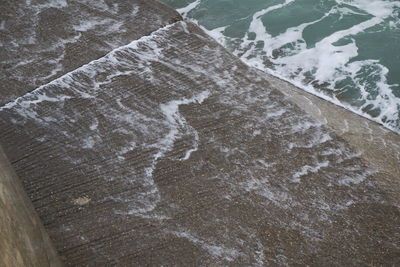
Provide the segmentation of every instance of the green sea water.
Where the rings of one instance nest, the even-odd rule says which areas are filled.
[[[209,34],[248,64],[286,80],[312,93],[378,122],[395,131],[400,132],[400,1],[387,0],[219,0],[162,0],[167,4],[177,9],[185,17],[203,27]]]

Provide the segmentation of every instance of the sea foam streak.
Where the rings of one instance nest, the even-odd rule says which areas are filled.
[[[230,37],[227,31],[231,24],[221,26],[210,30],[203,27],[211,36],[238,56],[247,64],[262,70],[287,81],[307,91],[363,116],[382,124],[393,131],[400,132],[400,98],[395,92],[400,90],[399,84],[388,81],[388,75],[391,70],[371,55],[360,54],[358,36],[382,31],[388,27],[395,28],[400,20],[397,15],[400,7],[400,2],[376,0],[371,1],[361,0],[346,1],[340,0],[321,1],[320,5],[326,4],[324,11],[318,18],[312,18],[276,34],[269,30],[273,25],[266,24],[265,19],[288,10],[293,6],[301,7],[301,1],[285,0],[278,4],[268,6],[257,11],[250,17],[247,30],[243,32],[244,38]],[[337,25],[349,19],[357,20],[325,36],[318,36],[316,43],[308,41],[304,31],[308,31],[312,27],[318,27],[327,21],[334,20]],[[178,10],[184,16],[200,24],[197,20],[196,9],[203,10],[207,4],[198,0]]]

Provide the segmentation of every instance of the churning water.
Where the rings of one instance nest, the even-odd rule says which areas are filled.
[[[164,2],[177,9],[185,17],[195,21],[205,29],[218,41],[248,64],[286,80],[310,92],[378,122],[395,131],[400,133],[400,0],[394,0],[195,0],[164,0]]]

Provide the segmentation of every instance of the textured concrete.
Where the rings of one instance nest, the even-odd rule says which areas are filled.
[[[327,127],[349,143],[354,150],[361,155],[368,163],[372,167],[385,173],[385,177],[383,181],[378,181],[379,184],[392,199],[393,203],[400,204],[400,135],[391,131],[372,121],[346,110],[308,93],[288,83],[259,71],[260,75],[265,76],[272,85],[285,94],[286,98],[295,103],[315,119]]]
[[[15,174],[0,146],[0,267],[39,266],[62,266],[57,254],[38,216],[35,212],[30,201],[22,187],[18,177]]]
[[[1,0],[0,5],[0,106],[62,75],[104,55],[114,48],[121,46],[150,33],[165,25],[181,19],[178,13],[155,1],[139,0],[93,0]]]
[[[341,137],[293,103],[270,83],[269,78],[246,66],[204,34],[199,28],[189,23],[178,22],[162,28],[52,81],[0,108],[0,139],[66,265],[173,266],[228,265],[395,266],[400,264],[400,210],[383,184],[399,177],[376,168]]]

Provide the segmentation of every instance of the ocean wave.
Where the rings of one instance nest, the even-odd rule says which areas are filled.
[[[202,0],[197,0],[177,10],[183,15],[198,24],[220,43],[226,47],[248,64],[287,81],[309,92],[363,116],[382,124],[393,131],[400,132],[400,65],[396,59],[400,42],[400,2],[379,0],[322,0],[311,5],[307,1],[297,0],[271,1],[260,6],[255,4],[246,8],[234,0],[218,4]],[[177,5],[173,0],[168,4]]]

